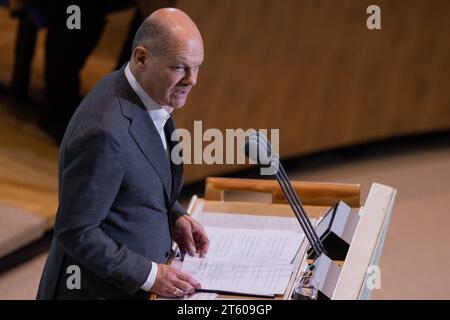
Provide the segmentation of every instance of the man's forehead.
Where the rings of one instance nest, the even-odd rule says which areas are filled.
[[[168,52],[166,57],[170,60],[175,60],[186,63],[191,64],[198,64],[202,63],[204,57],[203,46],[201,45],[180,45],[178,46],[173,46]]]

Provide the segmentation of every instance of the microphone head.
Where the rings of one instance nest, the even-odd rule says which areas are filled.
[[[264,166],[270,166],[272,158],[271,146],[265,135],[259,132],[255,131],[246,136],[244,147],[244,150],[246,157],[257,164]]]

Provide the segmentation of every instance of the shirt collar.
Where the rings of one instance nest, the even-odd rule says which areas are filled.
[[[164,126],[166,121],[170,118],[170,114],[173,110],[173,108],[166,106],[161,106],[148,95],[142,87],[134,76],[131,71],[128,63],[125,69],[125,75],[130,85],[136,93],[148,111],[153,121],[160,123]]]

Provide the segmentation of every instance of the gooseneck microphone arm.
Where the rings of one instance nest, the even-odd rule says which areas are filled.
[[[265,136],[259,132],[254,132],[246,139],[245,148],[245,153],[248,158],[254,161],[258,164],[266,166],[270,163],[270,165],[273,165],[273,161],[277,161],[277,170],[275,174],[277,180],[287,200],[290,205],[308,240],[317,257],[322,253],[326,253],[323,245],[314,228],[309,220],[297,194],[294,190],[280,161],[278,155],[271,155],[271,147]],[[257,154],[251,153],[251,151],[257,151]],[[265,161],[261,161],[263,157]],[[261,155],[260,151],[264,152]]]
[[[315,253],[317,257],[322,253],[326,253],[325,249],[313,226],[308,218],[306,213],[303,207],[297,194],[293,188],[281,163],[279,161],[278,166],[278,171],[276,175],[277,180],[286,198],[291,206],[305,233]]]

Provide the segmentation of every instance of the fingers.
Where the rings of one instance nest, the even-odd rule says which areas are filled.
[[[198,253],[199,253],[200,257],[204,257],[207,253],[209,248],[209,240],[207,236],[206,235],[201,235],[197,237],[196,241],[196,245]]]
[[[201,286],[199,282],[189,275],[180,271],[179,270],[177,275],[179,279],[188,283],[193,287],[196,289],[199,289]]]
[[[179,287],[173,286],[172,286],[170,290],[169,290],[167,294],[164,294],[164,296],[172,298],[179,298],[184,296],[185,295],[185,291],[178,288]]]
[[[163,296],[171,298],[177,298],[182,297],[186,294],[191,294],[195,292],[195,289],[200,287],[200,284],[190,276],[178,270],[168,266],[164,265],[158,264],[158,274],[154,284],[152,288],[152,292],[156,293]]]
[[[183,245],[184,248],[183,248],[189,255],[194,256],[196,252],[196,248],[195,243],[193,236],[191,232],[187,233],[186,233]]]
[[[181,250],[186,252],[193,257],[197,252],[202,257],[206,255],[209,247],[209,240],[205,231],[203,227],[196,221],[192,218],[188,216],[183,216],[177,220],[177,238],[176,240],[179,245]]]
[[[178,237],[177,241],[179,246],[181,250],[186,252],[191,256],[195,255],[196,251],[195,242],[193,236],[193,226],[191,218],[188,216],[183,216],[177,220],[178,233]]]
[[[174,288],[172,292],[171,293],[175,296],[180,297],[185,295],[186,294],[193,294],[195,291],[195,289],[200,288],[200,283],[199,283],[190,276],[178,270],[175,270],[176,275],[177,276],[173,279],[172,284]]]
[[[195,292],[195,288],[188,282],[180,280],[181,279],[175,279],[173,283],[175,287],[179,288],[182,292],[183,290],[183,294],[192,294]]]
[[[194,237],[197,250],[200,256],[200,257],[204,257],[206,254],[209,248],[209,240],[207,235],[203,227],[199,226],[199,227],[196,231],[195,229]]]

